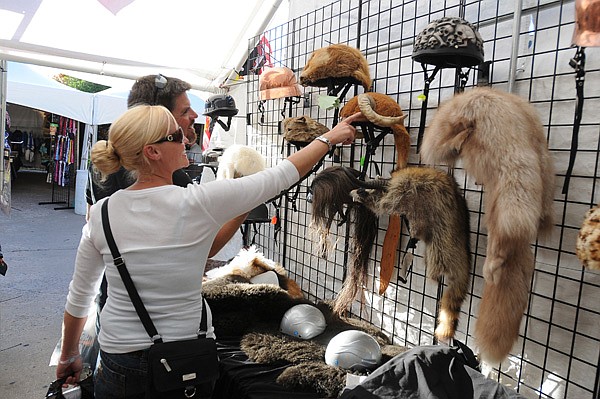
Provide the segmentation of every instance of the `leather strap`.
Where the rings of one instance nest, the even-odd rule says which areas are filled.
[[[103,203],[101,208],[102,222],[104,233],[113,258],[113,261],[122,279],[125,286],[136,311],[146,331],[154,343],[159,343],[163,342],[142,301],[131,277],[122,258],[114,239],[110,225],[108,214],[108,205],[109,199],[107,198]],[[209,316],[212,319],[212,315],[209,309],[205,299],[204,300],[201,319],[200,330],[204,329],[208,338],[211,334],[214,339],[212,321],[211,319],[210,326],[211,332],[206,328]]]
[[[576,104],[574,118],[570,155],[568,167],[566,172],[562,192],[562,194],[567,194],[578,148],[578,137],[582,116],[584,101],[585,62],[585,47],[579,47],[578,45],[575,57],[569,61],[569,65],[575,69],[576,75]]]

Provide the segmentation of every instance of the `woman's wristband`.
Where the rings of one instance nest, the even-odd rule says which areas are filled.
[[[332,150],[334,146],[333,145],[329,139],[322,135],[317,137],[314,139],[325,143],[328,147],[328,152]]]
[[[61,365],[68,365],[74,363],[77,359],[81,358],[81,354],[79,354],[74,356],[73,356],[65,360],[60,360],[57,362]]]

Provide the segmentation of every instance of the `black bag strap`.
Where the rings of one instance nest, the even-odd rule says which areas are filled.
[[[122,258],[114,239],[110,225],[108,214],[108,197],[102,205],[101,211],[103,228],[109,248],[113,257],[114,263],[122,279],[125,286],[136,311],[146,331],[154,343],[159,343],[163,342],[142,301],[131,277]],[[206,313],[208,305],[204,298],[203,303],[200,329],[204,331],[208,334]]]

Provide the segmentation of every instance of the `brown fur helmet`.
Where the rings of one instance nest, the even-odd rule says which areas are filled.
[[[327,87],[331,84],[341,84],[350,83],[362,85],[366,92],[371,88],[371,79],[369,69],[369,65],[365,57],[358,49],[342,44],[335,44],[314,51],[305,66],[300,76],[300,84],[307,86]]]
[[[588,211],[583,222],[577,238],[576,247],[576,255],[585,267],[594,270],[600,270],[600,207],[595,207]]]
[[[259,79],[260,100],[265,100],[276,99],[286,97],[302,96],[301,89],[292,70],[286,67],[272,67],[264,70]]]
[[[283,138],[289,142],[296,143],[308,143],[313,141],[317,137],[329,131],[328,127],[318,122],[306,115],[285,118],[282,122]]]
[[[391,97],[381,93],[373,92],[368,92],[356,96],[349,100],[340,111],[340,116],[343,118],[350,116],[359,111],[372,123],[379,127],[391,127],[393,133],[397,155],[397,167],[401,168],[406,166],[408,161],[408,154],[410,146],[410,139],[409,134],[405,127],[403,122],[407,115],[404,114],[399,104]]]
[[[573,44],[582,47],[589,47],[600,46],[600,0],[576,0],[575,5],[576,15],[575,20],[576,22],[572,40]]]

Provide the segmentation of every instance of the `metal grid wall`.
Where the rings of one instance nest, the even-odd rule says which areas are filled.
[[[469,72],[466,88],[478,84],[491,84],[494,88],[507,91],[511,84],[514,93],[528,99],[538,109],[546,131],[557,174],[554,206],[557,223],[550,238],[531,244],[537,258],[529,305],[523,319],[520,337],[507,361],[490,371],[490,376],[532,398],[596,398],[599,394],[600,318],[600,273],[583,269],[574,252],[576,237],[586,211],[600,201],[596,181],[599,172],[600,136],[600,53],[597,48],[587,48],[585,99],[577,156],[568,194],[560,193],[569,158],[575,106],[575,74],[568,61],[576,54],[570,43],[574,26],[574,1],[524,1],[520,14],[519,42],[514,61],[515,80],[511,82],[511,58],[513,47],[514,3],[498,1],[371,1],[343,0],[318,9],[264,33],[270,43],[274,65],[290,67],[298,76],[313,50],[340,42],[360,49],[369,61],[374,91],[384,93],[395,99],[410,117],[405,121],[413,143],[408,163],[415,165],[421,163],[415,147],[421,114],[421,102],[417,99],[425,87],[422,67],[411,59],[414,38],[429,22],[444,16],[459,16],[476,25],[485,42],[485,59],[490,65],[489,78],[474,70]],[[312,300],[332,300],[340,290],[345,274],[345,266],[351,261],[348,224],[334,226],[331,237],[335,247],[326,260],[317,256],[317,245],[310,228],[311,212],[306,197],[311,176],[296,190],[268,205],[280,224],[262,225],[256,244],[266,255],[282,264]],[[370,285],[365,287],[363,305],[356,300],[351,315],[367,320],[390,335],[396,344],[411,346],[433,344],[438,302],[445,286],[426,279],[421,244],[416,248],[414,264],[405,285],[394,279],[383,296],[378,295],[379,262],[387,221],[381,218],[377,240],[370,255]],[[283,99],[260,101],[258,75],[248,76],[248,144],[262,152],[273,166],[296,149],[282,140],[278,123],[286,116],[308,115],[331,128],[335,111],[318,108],[317,101],[327,90],[314,87],[304,87],[304,96],[297,104]],[[471,213],[471,238],[473,254],[471,293],[464,303],[456,338],[476,349],[473,333],[483,283],[482,268],[485,259],[486,233],[482,198],[484,189],[460,168],[447,169],[455,177],[462,189]],[[436,77],[429,88],[427,121],[432,117],[439,102],[452,97],[458,85],[455,70],[443,69]],[[386,178],[394,167],[393,137],[386,137],[372,158],[367,177],[374,178],[380,172]],[[333,157],[326,157],[322,168],[338,164],[359,169],[366,150],[361,139],[354,144],[338,149]],[[355,86],[345,97],[346,101],[363,90]],[[404,230],[400,248],[404,248],[407,238]],[[251,50],[259,38],[254,38],[250,42]]]

